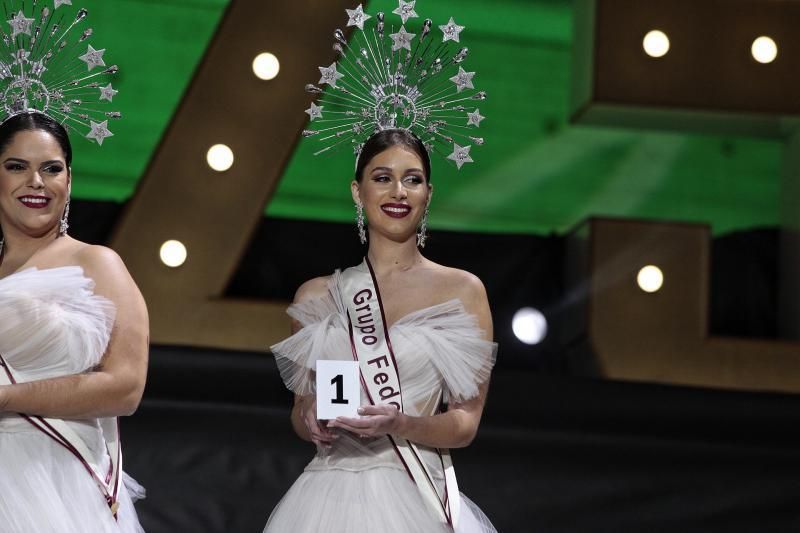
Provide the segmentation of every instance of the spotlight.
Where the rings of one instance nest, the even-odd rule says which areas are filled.
[[[648,293],[654,293],[661,289],[664,279],[661,269],[653,265],[648,265],[640,269],[637,278],[637,283],[642,290]]]
[[[217,144],[210,148],[207,153],[207,162],[212,169],[219,172],[223,172],[228,170],[233,166],[234,160],[234,155],[231,149],[227,146],[223,144]]]
[[[253,62],[252,67],[255,75],[262,80],[272,80],[277,76],[280,70],[280,64],[278,59],[275,55],[265,52],[256,56]]]
[[[187,249],[182,242],[175,240],[168,240],[162,244],[159,255],[162,262],[167,266],[173,268],[179,267],[186,261],[187,255]]]
[[[775,60],[778,52],[777,45],[774,40],[766,36],[760,36],[753,41],[751,51],[753,58],[760,63],[767,64]]]
[[[547,334],[547,321],[543,314],[537,309],[529,307],[518,309],[512,320],[512,329],[516,337],[525,344],[534,345],[539,343],[544,339]]]
[[[659,30],[650,30],[645,36],[643,40],[643,47],[646,54],[655,58],[659,58],[667,54],[670,47],[670,43],[669,39],[665,33]]]

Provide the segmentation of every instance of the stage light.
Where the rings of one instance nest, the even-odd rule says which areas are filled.
[[[778,52],[777,45],[774,40],[766,36],[760,36],[753,41],[751,51],[753,58],[760,63],[767,64],[775,60]]]
[[[223,172],[228,170],[233,166],[234,160],[234,155],[231,149],[227,146],[223,144],[218,144],[213,146],[208,150],[207,157],[207,162],[212,169],[219,172]]]
[[[643,47],[645,52],[650,56],[656,58],[663,57],[669,51],[670,45],[669,39],[664,32],[657,30],[652,30],[646,34],[643,40]]]
[[[543,314],[535,308],[525,307],[516,312],[512,320],[512,329],[516,337],[525,344],[534,345],[539,343],[544,339],[547,334],[547,321]]]
[[[159,255],[162,262],[167,266],[173,268],[181,266],[187,260],[187,249],[182,242],[175,240],[168,240],[162,244]]]
[[[648,265],[640,269],[637,278],[637,283],[642,290],[649,293],[654,293],[661,289],[664,279],[663,272],[656,266],[652,265]]]
[[[260,79],[265,80],[272,80],[277,76],[280,70],[280,63],[277,57],[270,53],[265,52],[256,56],[253,62],[252,66],[254,74]]]

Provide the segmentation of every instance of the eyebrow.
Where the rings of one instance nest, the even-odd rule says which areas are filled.
[[[393,172],[394,169],[387,167],[374,167],[376,168],[372,169],[372,173],[379,171],[384,172]],[[422,169],[416,168],[410,168],[405,171],[408,172],[423,172]]]
[[[17,162],[27,164],[31,163],[29,161],[21,158],[9,157],[3,163],[12,162]],[[56,163],[60,164],[64,164],[64,162],[60,160],[50,160],[42,162],[42,165],[47,165]]]

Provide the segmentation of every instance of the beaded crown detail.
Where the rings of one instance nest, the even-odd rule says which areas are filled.
[[[96,49],[86,41],[94,34],[91,28],[82,28],[89,12],[82,8],[71,16],[65,6],[72,6],[72,0],[25,0],[4,0],[2,4],[4,18],[0,26],[0,120],[4,121],[17,114],[28,112],[41,112],[60,122],[66,129],[76,131],[100,145],[113,134],[108,127],[108,120],[121,118],[121,113],[107,109],[117,92],[108,79],[118,72],[117,65],[107,66],[104,59],[105,49]]]
[[[321,77],[317,85],[306,84],[306,91],[321,97],[305,111],[316,128],[303,130],[304,137],[317,137],[323,146],[315,155],[345,146],[351,146],[357,156],[367,139],[380,130],[399,128],[409,130],[421,139],[430,153],[436,153],[454,162],[459,169],[466,163],[473,162],[470,152],[473,146],[485,144],[483,138],[474,135],[483,118],[477,104],[486,98],[486,92],[476,90],[473,84],[475,73],[466,71],[462,66],[468,55],[468,49],[460,46],[460,33],[465,29],[451,18],[447,24],[439,25],[436,32],[431,18],[424,21],[417,35],[406,30],[408,19],[419,18],[415,10],[416,0],[408,2],[399,0],[399,5],[392,13],[400,18],[399,29],[393,25],[387,27],[384,12],[377,13],[374,17],[365,13],[361,4],[355,9],[347,9],[348,25],[356,28],[349,43],[340,29],[335,30],[333,47],[340,59],[327,67],[319,67]],[[431,34],[441,31],[441,42]]]

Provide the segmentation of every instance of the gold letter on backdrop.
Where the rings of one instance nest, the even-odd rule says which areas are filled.
[[[350,2],[339,1],[296,0],[292,2],[266,2],[262,0],[232,0],[198,70],[115,232],[112,245],[122,256],[144,294],[150,310],[153,343],[262,351],[289,332],[289,320],[285,314],[286,302],[238,301],[223,298],[224,292],[241,259],[284,170],[305,121],[308,96],[302,89],[317,66],[334,60],[330,36]],[[253,76],[252,58],[264,51],[273,52],[282,62],[279,76],[268,83]],[[169,268],[158,259],[161,243],[173,239],[183,242],[189,252],[186,262],[178,268]],[[205,162],[208,149],[219,142],[231,148],[236,158],[232,169],[218,174]]]

